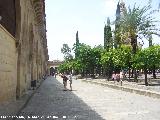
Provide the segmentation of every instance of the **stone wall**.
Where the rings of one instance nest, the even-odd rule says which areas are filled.
[[[47,46],[44,45],[44,40],[46,40],[45,36],[46,32],[45,29],[43,33],[42,34],[41,28],[43,31],[45,24],[39,24],[37,21],[36,14],[34,9],[33,2],[28,0],[21,0],[20,3],[20,12],[21,10],[20,17],[20,21],[21,25],[19,31],[17,31],[17,38],[15,38],[19,41],[18,44],[18,60],[17,83],[17,96],[19,96],[19,97],[25,93],[28,89],[30,89],[31,84],[31,80],[40,80],[45,73],[46,69],[45,67],[46,59],[46,53],[48,56],[48,54],[45,50]]]
[[[0,26],[0,102],[2,101],[6,101],[15,100],[16,93],[16,89],[17,71],[17,55],[15,43],[16,43],[15,40],[9,32],[1,25]]]
[[[10,36],[9,29],[3,28],[7,26],[0,27],[1,28],[0,35],[0,88],[2,88],[0,94],[0,102],[3,101],[8,101],[11,99],[15,99],[20,97],[26,93],[30,88],[31,90],[31,80],[37,80],[38,83],[41,80],[42,76],[46,74],[47,69],[48,53],[47,45],[46,32],[45,13],[45,9],[44,0],[14,0],[15,2],[15,7],[13,11],[16,11],[16,22],[15,37]],[[7,9],[2,9],[5,10]]]

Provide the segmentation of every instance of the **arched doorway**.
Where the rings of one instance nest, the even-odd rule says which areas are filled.
[[[53,67],[50,67],[50,75],[54,76],[55,70]]]

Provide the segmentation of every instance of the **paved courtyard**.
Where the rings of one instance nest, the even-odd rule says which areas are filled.
[[[105,87],[88,83],[82,82],[79,80],[73,80],[73,91],[63,91],[62,79],[58,77],[58,80],[53,77],[49,77],[48,79],[43,82],[41,86],[34,95],[29,102],[26,107],[22,110],[20,114],[26,118],[32,119],[37,118],[41,120],[52,119],[65,120],[63,119],[72,120],[160,120],[160,99],[156,99],[131,93],[126,92]]]

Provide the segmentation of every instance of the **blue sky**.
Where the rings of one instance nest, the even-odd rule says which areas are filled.
[[[109,16],[112,22],[115,18],[115,13],[117,4],[119,0],[45,0],[46,4],[46,11],[47,33],[48,46],[49,54],[49,60],[57,60],[55,59],[63,60],[63,55],[61,52],[61,50],[63,43],[67,43],[71,48],[75,42],[76,33],[77,29],[79,32],[79,36],[80,42],[93,46],[101,44],[103,45],[103,31],[104,25],[107,19]],[[126,7],[130,5],[132,7],[136,1],[136,5],[140,5],[141,6],[146,4],[147,2],[144,0],[122,0],[126,3]],[[158,8],[158,4],[160,1],[158,0],[153,0],[152,3],[153,7],[154,7]],[[158,43],[157,39],[156,37],[154,43]],[[145,45],[146,47],[147,45],[147,41]]]

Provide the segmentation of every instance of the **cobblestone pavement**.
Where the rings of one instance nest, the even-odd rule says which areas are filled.
[[[32,116],[39,117],[43,117],[39,120],[47,120],[47,118],[52,119],[65,120],[63,119],[72,120],[143,120],[160,120],[160,99],[155,99],[148,97],[126,92],[105,87],[88,83],[81,82],[80,80],[73,80],[73,91],[63,91],[62,79],[60,78],[57,80],[52,77],[50,77],[44,81],[40,88],[37,91],[29,102],[27,106],[22,111],[20,115],[24,116],[25,118],[34,117]]]

